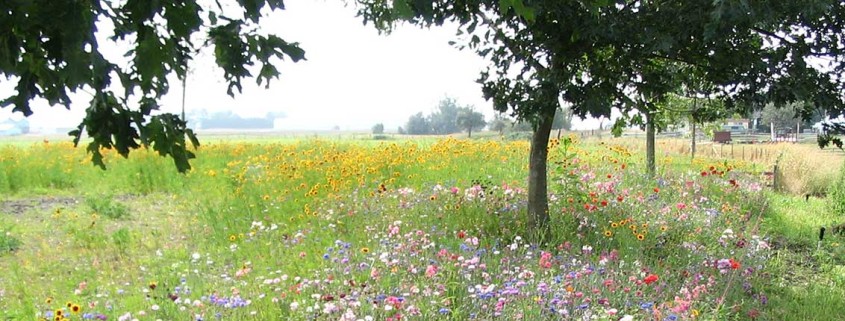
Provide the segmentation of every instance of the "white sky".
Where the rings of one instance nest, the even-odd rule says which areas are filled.
[[[345,130],[368,130],[376,123],[384,123],[387,131],[394,131],[405,123],[409,116],[418,112],[430,113],[444,96],[455,97],[460,104],[473,105],[490,119],[494,113],[491,104],[482,98],[480,85],[475,82],[487,63],[471,51],[459,51],[447,43],[454,38],[455,26],[422,30],[414,26],[399,26],[391,35],[379,35],[372,25],[364,26],[352,7],[345,7],[342,1],[325,0],[288,0],[284,11],[274,13],[262,24],[269,33],[274,33],[291,42],[298,42],[306,52],[306,60],[295,63],[287,61],[278,66],[282,74],[267,90],[250,79],[245,80],[243,93],[232,98],[227,95],[221,70],[213,66],[213,58],[208,54],[203,54],[191,63],[192,74],[188,77],[186,111],[205,109],[214,112],[230,109],[242,116],[263,116],[269,112],[280,112],[288,116],[280,122],[283,130],[327,130],[337,126]],[[50,107],[43,101],[33,101],[35,114],[28,119],[32,128],[74,127],[82,118],[90,96],[80,92],[72,96],[74,103],[70,112],[60,106]],[[162,101],[163,111],[177,113],[181,111],[181,85],[172,80],[171,91]],[[7,97],[14,85],[0,80],[0,96]],[[576,128],[598,127],[598,122],[594,120],[583,123],[575,120]],[[0,110],[0,120],[12,116],[9,107]],[[120,56],[123,50],[114,50]]]

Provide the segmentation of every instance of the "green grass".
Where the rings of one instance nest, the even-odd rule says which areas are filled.
[[[842,217],[831,212],[829,208],[828,199],[810,198],[808,202],[802,197],[770,193],[769,198],[769,206],[764,223],[767,234],[772,235],[774,252],[768,267],[772,282],[766,285],[770,292],[769,298],[772,311],[786,320],[836,320],[845,308],[845,301],[840,299],[845,296],[845,237],[831,234],[829,228],[825,240],[819,243],[819,229],[823,226],[829,227],[833,225],[842,223]]]

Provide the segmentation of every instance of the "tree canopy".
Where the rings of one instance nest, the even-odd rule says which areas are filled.
[[[469,137],[471,137],[473,129],[479,130],[486,126],[487,124],[482,113],[476,111],[471,107],[465,107],[460,109],[456,120],[458,127],[467,131]]]
[[[198,0],[172,1],[129,0],[125,1],[98,1],[11,0],[0,3],[0,74],[16,83],[14,95],[0,98],[0,106],[28,116],[33,112],[29,104],[35,99],[44,99],[50,104],[71,107],[69,92],[84,91],[92,94],[83,122],[71,134],[78,145],[84,133],[93,140],[87,145],[94,163],[103,166],[100,148],[115,149],[124,157],[134,148],[149,146],[162,155],[172,156],[179,171],[190,169],[189,159],[194,157],[188,149],[186,138],[196,147],[198,142],[184,120],[174,114],[156,114],[159,99],[172,87],[167,77],[174,74],[184,80],[190,62],[201,47],[212,47],[216,63],[222,70],[231,96],[241,91],[243,79],[254,77],[259,84],[267,84],[281,74],[275,65],[279,59],[304,60],[304,51],[295,43],[288,42],[277,36],[259,33],[259,24],[267,11],[284,9],[283,0],[249,0],[215,1],[213,6],[203,7]],[[109,43],[129,43],[123,62],[105,57],[98,35],[106,35]]]

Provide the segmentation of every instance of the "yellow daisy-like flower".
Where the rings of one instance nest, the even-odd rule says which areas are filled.
[[[70,309],[71,309],[71,312],[76,313],[78,313],[77,314],[81,312],[81,306],[80,306],[77,304],[73,304]]]
[[[612,222],[611,225],[612,228],[616,228],[620,226],[619,225],[617,222]]]
[[[660,227],[661,231],[665,231],[664,232],[668,230],[668,227],[664,225]]]
[[[637,234],[636,238],[641,241],[645,239],[645,235],[641,234]]]
[[[53,300],[52,297],[48,297],[45,299],[45,303],[48,304],[52,304]]]
[[[234,242],[237,240],[237,236],[233,234],[229,236],[229,241]]]
[[[361,252],[365,254],[369,253],[370,251],[371,250],[367,247],[364,247],[360,249]]]
[[[609,230],[605,230],[607,231],[604,231],[604,236],[609,237],[610,237],[614,234]]]

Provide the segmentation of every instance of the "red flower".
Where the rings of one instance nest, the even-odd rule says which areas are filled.
[[[658,276],[654,274],[650,274],[643,280],[647,285],[657,281],[659,278]]]
[[[462,230],[457,233],[457,237],[460,239],[462,239],[466,237],[466,235],[465,231]]]
[[[621,196],[617,196],[617,200],[618,202],[622,202],[624,199],[624,197],[620,195]]]
[[[740,268],[741,266],[741,264],[737,261],[732,258],[729,260],[731,267],[731,268],[735,270]]]
[[[737,186],[737,183],[735,179],[730,179],[732,180],[729,180],[730,185],[735,186]]]
[[[602,200],[601,203],[602,206],[607,206],[608,204],[607,200]]]
[[[656,187],[653,189],[655,193],[659,193],[660,189],[657,187]]]
[[[709,174],[705,171],[702,171],[701,173],[701,177],[702,175],[703,177],[708,175]]]

